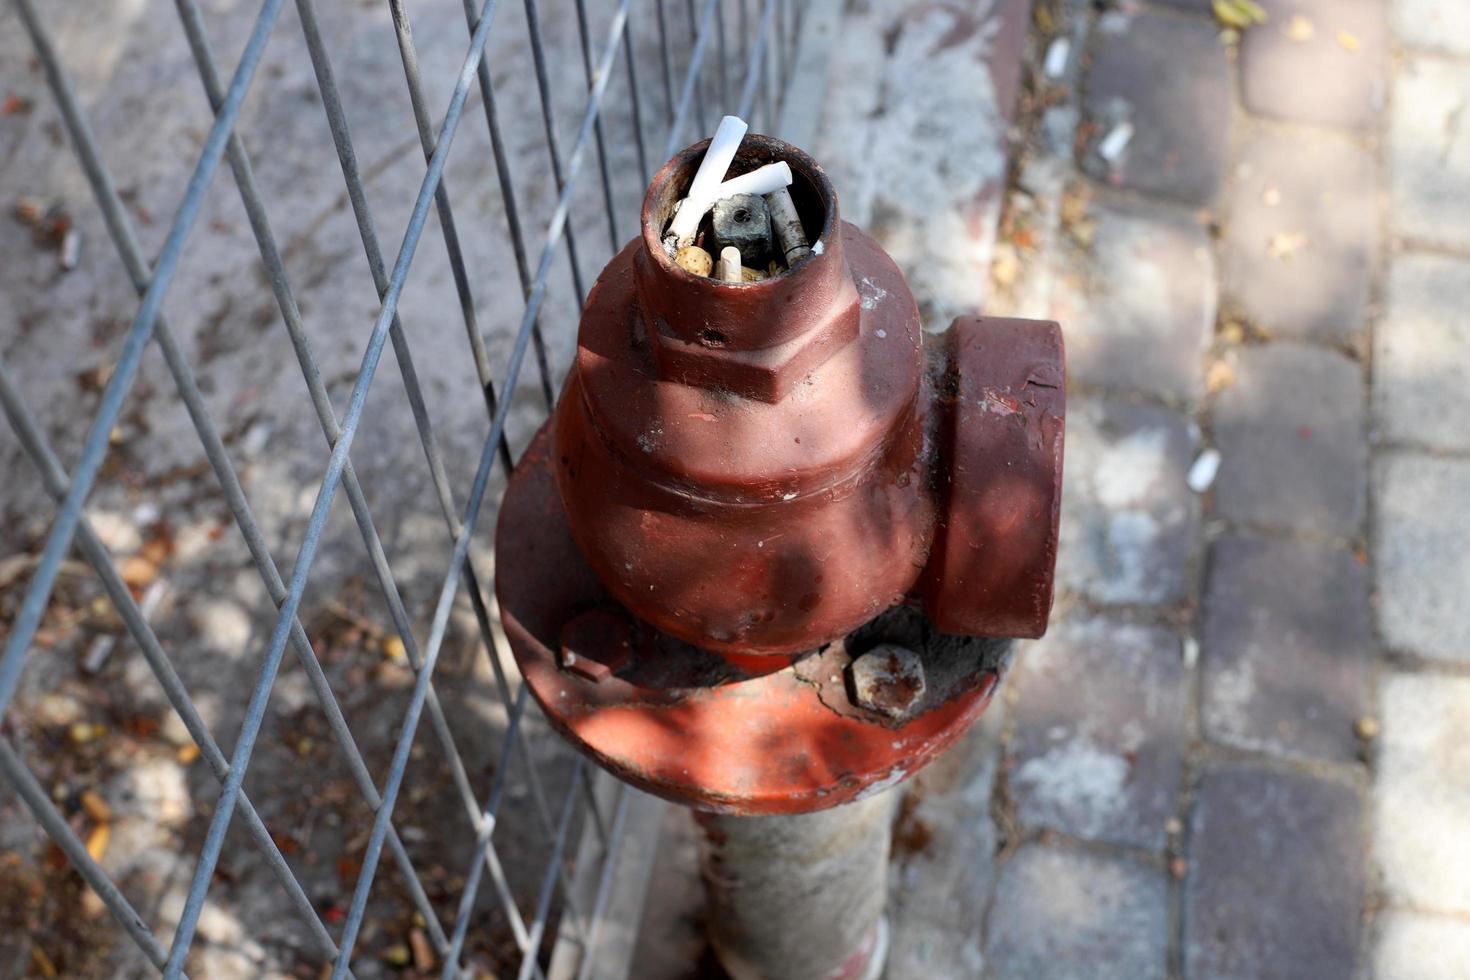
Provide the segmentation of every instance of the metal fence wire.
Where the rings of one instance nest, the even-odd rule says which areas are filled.
[[[70,474],[24,395],[21,373],[0,361],[0,400],[10,425],[57,507],[0,653],[0,715],[9,714],[60,575],[74,547],[84,557],[220,788],[172,938],[162,936],[99,862],[25,757],[13,716],[0,741],[0,775],[151,964],[170,978],[185,973],[230,827],[243,827],[299,930],[299,939],[339,978],[351,976],[384,855],[396,869],[444,978],[471,974],[464,954],[486,904],[477,901],[486,879],[513,937],[521,978],[544,975],[551,934],[558,928],[589,948],[607,910],[607,882],[626,826],[627,794],[620,791],[603,807],[580,757],[557,799],[526,737],[528,692],[506,675],[490,603],[487,560],[471,558],[471,538],[489,536],[481,515],[498,461],[502,476],[514,459],[506,424],[518,386],[535,386],[540,416],[551,407],[557,383],[541,322],[549,291],[569,287],[579,308],[588,282],[578,242],[605,232],[613,252],[632,234],[638,201],[616,191],[609,141],[632,140],[641,185],[680,146],[708,134],[722,112],[733,112],[770,131],[795,53],[800,0],[605,0],[589,19],[586,0],[524,0],[524,26],[540,104],[500,105],[487,44],[496,31],[497,0],[463,0],[468,42],[447,106],[437,118],[428,103],[406,0],[388,0],[382,29],[393,30],[426,167],[396,254],[383,252],[332,58],[344,54],[320,26],[313,0],[295,0],[296,12],[361,244],[381,304],[339,417],[267,212],[267,197],[237,126],[285,0],[263,0],[232,74],[223,78],[197,0],[176,0],[177,14],[214,117],[155,261],[150,262],[66,67],[70,53],[53,40],[46,4],[12,0],[110,237],[140,299]],[[86,511],[150,339],[156,342],[237,530],[278,614],[265,646],[235,651],[258,670],[231,750],[223,749],[174,666],[181,651],[167,649]],[[252,510],[229,443],[210,411],[185,345],[161,313],[209,194],[229,192],[215,177],[222,161],[230,167],[268,283],[330,451],[294,561],[281,566]],[[372,823],[347,905],[326,916],[258,810],[272,784],[244,786],[287,648],[297,660]],[[384,772],[373,773],[300,613],[338,489],[344,492],[380,597],[414,678]],[[380,528],[391,529],[395,514],[374,516],[351,456],[368,396],[390,342],[451,548],[422,634],[391,566]],[[453,486],[400,316],[400,298],[434,211],[490,426],[470,486]],[[481,168],[498,193],[524,305],[499,302],[490,315],[473,294],[477,276],[456,227],[445,165],[477,94],[492,153]],[[464,879],[456,902],[432,901],[416,865],[415,840],[395,825],[394,810],[416,774],[414,740],[425,716],[460,803],[442,822],[468,821],[472,846],[458,856]],[[493,766],[467,765],[434,679],[455,605],[467,596],[507,725]],[[539,241],[525,223],[512,168],[503,123],[519,112],[539,113],[556,206]],[[506,878],[495,831],[514,818],[538,825],[545,866],[534,894],[518,895]],[[598,834],[601,883],[589,908],[570,887],[568,838],[578,825]],[[560,145],[552,76],[569,70],[586,78],[585,107],[569,150]],[[546,16],[576,18],[582,65],[549,64],[542,30]],[[589,155],[598,161],[600,213],[578,219],[573,192],[587,177]],[[603,108],[615,72],[629,100],[614,120]],[[549,281],[562,249],[572,273],[565,287]],[[498,364],[490,351],[507,346],[510,353]],[[523,380],[528,353],[534,355],[532,378]]]

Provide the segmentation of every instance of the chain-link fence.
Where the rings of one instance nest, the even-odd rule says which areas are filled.
[[[421,973],[544,976],[554,935],[590,949],[609,906],[609,880],[627,824],[627,795],[596,790],[583,761],[531,736],[526,690],[507,669],[488,585],[496,570],[486,543],[503,474],[552,404],[589,272],[633,234],[643,184],[662,160],[731,111],[770,131],[794,57],[799,11],[789,0],[626,0],[531,0],[464,4],[457,46],[446,41],[444,3],[424,3],[435,38],[421,63],[406,0],[345,11],[265,0],[249,22],[224,5],[177,0],[177,23],[211,111],[192,141],[193,171],[115,180],[131,145],[162,140],[168,119],[89,114],[89,103],[111,105],[75,12],[13,0],[34,58],[0,72],[44,80],[57,112],[51,141],[68,144],[138,301],[130,323],[67,350],[80,334],[60,328],[42,342],[28,318],[56,314],[78,263],[101,265],[101,243],[78,238],[95,214],[16,197],[16,219],[56,250],[57,279],[15,300],[0,369],[0,402],[33,475],[8,477],[12,507],[28,511],[27,480],[55,502],[42,533],[11,526],[0,598],[8,632],[0,662],[0,774],[53,844],[37,876],[11,888],[31,861],[11,820],[0,914],[16,929],[0,974],[224,973],[204,952],[227,941],[212,919],[231,911],[248,972],[340,977],[404,969]],[[87,787],[126,762],[102,757],[124,739],[157,740],[159,728],[177,731],[174,760],[208,769],[167,882],[148,870],[143,851],[175,846],[148,836],[119,875],[117,799]],[[201,551],[229,539],[268,604],[267,630],[229,630],[217,615],[184,616],[190,591],[230,590],[217,564],[165,581],[183,519],[208,483],[216,521],[195,538]],[[337,23],[369,24],[396,47],[412,121],[354,98],[376,65]],[[366,156],[352,138],[357,127],[393,132],[423,151],[415,194],[390,194],[406,154]],[[470,358],[457,354],[439,317],[410,344],[413,301],[451,296]],[[346,230],[331,263],[306,262],[339,215],[377,293],[344,274]],[[343,184],[289,175],[281,156],[331,145]],[[104,920],[106,910],[147,961],[97,953],[109,943],[73,920]],[[168,707],[144,725],[127,712],[143,664]],[[107,724],[46,707],[53,686],[100,700]],[[442,273],[416,284],[410,274],[426,233],[443,239]],[[448,188],[452,149],[483,113],[483,130],[452,171],[472,202],[463,209]],[[83,393],[58,400],[51,367],[82,364],[102,351],[99,368],[75,372]],[[391,344],[402,389],[369,406],[385,347]],[[139,199],[166,189],[175,216],[157,224]],[[293,356],[310,402],[274,385]],[[240,125],[253,96],[268,153],[251,158],[255,131]],[[294,659],[289,710],[272,697],[288,650]],[[116,509],[106,502],[173,486],[146,508]],[[383,250],[384,213],[405,223],[397,251]],[[568,842],[579,829],[597,844],[576,869]],[[212,47],[209,27],[239,61],[226,78]],[[195,262],[234,272],[194,285],[187,272]],[[434,404],[480,402],[479,418],[438,411]],[[215,290],[232,298],[223,317],[203,315]],[[10,179],[25,180],[26,154],[10,147]],[[316,457],[301,425],[317,427],[330,452]],[[152,339],[163,359],[156,386],[144,357]],[[416,436],[421,456],[393,448],[393,433]],[[149,92],[174,88],[161,56]],[[269,55],[289,26],[300,30],[283,58]],[[581,114],[559,118],[570,78]],[[269,949],[251,942],[255,922],[271,922]],[[597,888],[570,887],[595,859]],[[308,112],[319,127],[315,141],[295,134]],[[253,327],[239,326],[239,305],[253,301]],[[331,518],[340,489],[352,522]],[[286,742],[286,760],[251,769]],[[293,104],[275,97],[299,80]],[[236,899],[253,887],[257,912]],[[181,449],[191,429],[203,450]],[[443,381],[459,366],[465,387]]]

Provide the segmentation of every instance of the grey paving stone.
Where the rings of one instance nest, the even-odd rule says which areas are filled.
[[[1081,161],[1085,170],[1102,180],[1194,204],[1211,203],[1219,190],[1226,159],[1230,101],[1229,66],[1215,26],[1204,18],[1152,12],[1132,14],[1111,11],[1099,20],[1090,71],[1086,83],[1085,110],[1093,129]],[[1112,163],[1099,156],[1098,148],[1119,123],[1133,126],[1133,133],[1121,155]]]
[[[1009,38],[1028,22],[1023,5],[1011,1],[979,7],[923,3],[918,0],[877,0],[859,5],[844,5],[840,39],[833,45],[819,131],[809,149],[824,164],[838,193],[843,217],[874,235],[904,272],[928,325],[943,328],[954,316],[972,313],[981,297],[979,284],[988,282],[995,230],[1004,198],[1009,148],[1006,132],[1013,110],[1019,58],[1020,42]],[[900,183],[891,179],[899,171],[907,176]]]
[[[1420,910],[1466,915],[1470,910],[1470,780],[1470,678],[1396,672],[1385,679],[1382,689],[1382,731],[1374,789],[1374,853],[1388,903],[1411,905]]]
[[[1463,56],[1470,56],[1470,6],[1460,0],[1392,0],[1392,17],[1394,30],[1402,44]]]
[[[1250,112],[1296,121],[1361,128],[1370,127],[1384,102],[1388,25],[1384,0],[1263,0],[1270,20],[1245,32],[1241,47],[1242,98]]]
[[[1372,152],[1354,137],[1316,132],[1259,129],[1249,134],[1237,150],[1229,181],[1227,221],[1222,250],[1224,289],[1228,301],[1251,321],[1272,335],[1348,340],[1363,330],[1378,231],[1376,167]]]
[[[1184,889],[1184,974],[1196,980],[1264,980],[1353,976],[1359,937],[1363,880],[1362,804],[1359,793],[1347,786],[1298,774],[1286,774],[1250,766],[1234,766],[1205,775],[1196,798],[1190,833],[1191,856]]]
[[[1470,244],[1470,196],[1463,192],[1470,183],[1470,141],[1466,135],[1463,107],[1470,99],[1470,65],[1431,58],[1409,58],[1400,66],[1395,82],[1394,106],[1389,129],[1389,168],[1394,230],[1399,234],[1442,245],[1463,246]]]
[[[1090,853],[1071,846],[1035,843],[1022,846],[1002,868],[990,920],[986,947],[991,976],[1003,980],[1146,980],[1166,976],[1167,936],[1166,884],[1162,872],[1136,861]]]
[[[1214,410],[1214,437],[1224,459],[1214,490],[1215,510],[1224,517],[1263,526],[1346,536],[1358,535],[1364,518],[1367,450],[1364,428],[1365,393],[1358,365],[1339,353],[1284,342],[1232,351],[1233,382],[1219,394]]]
[[[1065,328],[1070,378],[1086,384],[1118,389],[1135,389],[1182,401],[1196,401],[1203,388],[1202,357],[1214,326],[1218,288],[1210,242],[1194,211],[1181,206],[1105,199],[1094,206],[1090,215],[1096,222],[1095,240],[1073,275],[1062,276],[1057,285],[1053,315]]]
[[[1379,436],[1393,441],[1451,450],[1470,450],[1470,340],[1470,323],[1464,315],[1465,298],[1470,296],[1470,261],[1415,253],[1394,256],[1389,271],[1385,315],[1374,336],[1374,421]]]
[[[1373,642],[1368,603],[1369,571],[1347,550],[1326,546],[1231,535],[1218,539],[1211,548],[1201,630],[1203,723],[1207,736],[1216,741],[1286,757],[1353,761],[1358,747],[1352,724],[1366,709]]]
[[[1178,635],[1164,628],[1089,619],[1053,624],[1046,637],[1028,647],[1018,656],[1010,784],[1023,824],[1057,829],[1076,837],[1161,851],[1166,843],[1165,824],[1174,812],[1186,739],[1185,724],[1188,690]]]
[[[1380,914],[1376,923],[1377,937],[1372,959],[1374,977],[1378,980],[1470,980],[1470,923],[1460,919],[1426,915],[1400,910],[1389,910]]]
[[[1067,446],[1057,577],[1061,587],[1103,604],[1176,602],[1186,596],[1186,573],[1199,517],[1199,501],[1183,482],[1197,440],[1186,420],[1164,409],[1114,400],[1075,399],[1069,407]]]
[[[1470,663],[1470,569],[1470,524],[1464,516],[1470,507],[1470,461],[1397,453],[1381,456],[1376,465],[1374,557],[1377,575],[1379,622],[1385,642],[1392,648],[1447,662]]]

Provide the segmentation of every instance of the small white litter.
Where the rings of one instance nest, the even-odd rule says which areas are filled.
[[[1060,78],[1065,72],[1070,56],[1070,39],[1066,37],[1058,37],[1050,45],[1045,56],[1044,69],[1046,76],[1053,79]]]
[[[1100,157],[1109,164],[1116,164],[1126,150],[1134,135],[1134,125],[1130,122],[1125,120],[1118,123],[1103,139],[1098,145],[1097,150]]]
[[[1213,448],[1207,448],[1198,455],[1191,466],[1186,477],[1186,483],[1194,493],[1202,494],[1210,489],[1218,474],[1222,460],[1220,452]]]

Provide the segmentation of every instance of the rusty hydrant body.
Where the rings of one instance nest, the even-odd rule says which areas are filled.
[[[522,672],[549,719],[575,745],[625,781],[672,800],[728,817],[807,813],[874,796],[918,769],[961,735],[989,703],[1010,638],[1040,636],[1049,616],[1060,504],[1065,372],[1060,332],[1053,323],[962,317],[943,334],[925,335],[915,301],[896,265],[869,236],[839,219],[837,195],[816,161],[779,140],[747,135],[730,173],[785,160],[795,176],[790,191],[812,251],[763,282],[725,282],[684,271],[664,246],[663,233],[706,148],[700,143],[673,158],[652,181],[642,212],[642,233],[605,268],[584,309],[575,360],[554,415],[519,463],[504,498],[497,535],[498,589],[504,622]],[[710,895],[740,893],[723,863]],[[739,824],[710,835],[728,843],[744,834]]]
[[[587,301],[576,359],[556,413],[557,481],[578,545],[605,586],[628,609],[659,630],[704,649],[741,656],[802,653],[834,641],[889,608],[915,597],[942,632],[1004,636],[1039,636],[1050,608],[1061,457],[1061,340],[1055,324],[962,320],[926,346],[915,301],[898,269],[871,238],[839,218],[836,196],[815,162],[783,144],[750,136],[736,165],[756,166],[780,154],[799,176],[793,194],[820,249],[780,276],[754,283],[725,283],[689,273],[671,262],[659,238],[701,147],[675,157],[654,180],[644,210],[643,233],[610,263]]]

